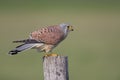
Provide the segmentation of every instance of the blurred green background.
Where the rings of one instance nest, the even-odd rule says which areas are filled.
[[[7,53],[16,46],[19,44],[13,44],[12,41],[15,40],[24,39],[28,38],[29,33],[41,27],[57,24],[64,23],[68,23],[74,26],[75,31],[70,33],[70,34],[65,41],[62,42],[59,46],[54,49],[54,52],[58,53],[62,55],[68,56],[69,60],[69,76],[70,80],[120,80],[120,1],[118,0],[63,0],[11,0],[0,0],[0,80],[43,80],[42,57],[44,55],[43,53],[39,53],[35,50],[31,50],[23,52],[20,54],[13,56],[8,55]]]

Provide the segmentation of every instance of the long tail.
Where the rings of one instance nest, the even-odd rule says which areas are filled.
[[[24,40],[18,40],[12,42],[14,43],[38,43],[40,42],[33,39],[26,39]]]
[[[14,55],[18,53],[19,52],[30,49],[35,47],[42,46],[44,44],[35,40],[30,39],[26,39],[26,40],[12,41],[15,43],[21,42],[20,43],[22,42],[23,44],[18,46],[14,49],[10,51],[9,50],[9,54]]]

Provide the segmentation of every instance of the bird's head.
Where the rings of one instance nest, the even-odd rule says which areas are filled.
[[[64,32],[65,33],[67,33],[74,30],[72,26],[68,24],[66,24],[62,23],[64,24],[60,24],[60,26]]]

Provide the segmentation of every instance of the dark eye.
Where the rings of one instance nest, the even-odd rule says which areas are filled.
[[[71,26],[67,26],[68,30],[70,27]]]

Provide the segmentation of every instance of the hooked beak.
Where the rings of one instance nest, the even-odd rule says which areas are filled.
[[[70,26],[70,31],[74,31],[73,26]]]

